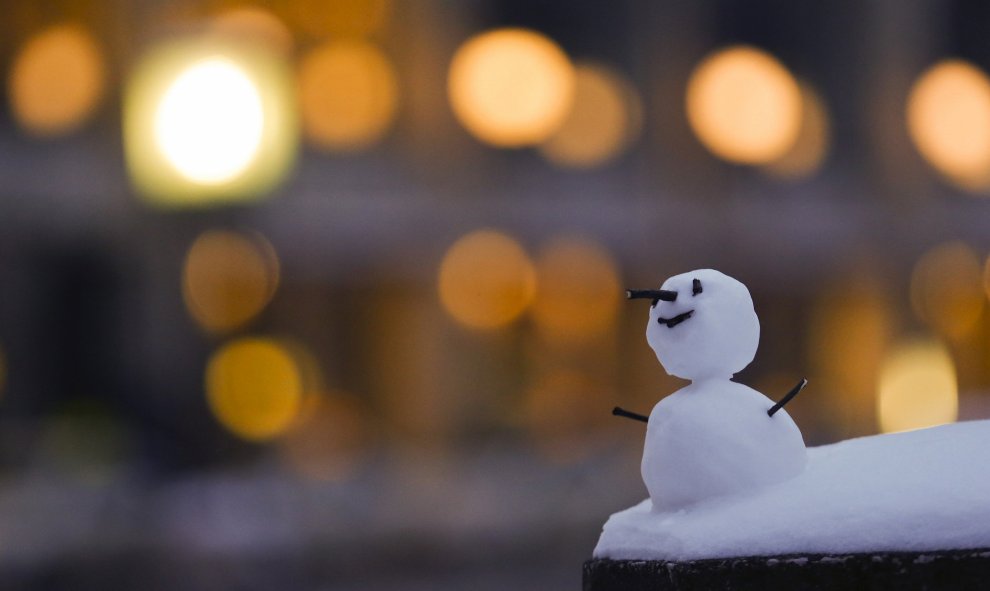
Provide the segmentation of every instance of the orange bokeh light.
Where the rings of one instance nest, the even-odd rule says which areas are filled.
[[[946,60],[933,66],[918,78],[910,92],[907,104],[907,119],[908,129],[916,147],[928,162],[952,181],[968,189],[981,189],[990,186],[990,80],[984,72],[972,64],[959,60]]]
[[[618,73],[602,65],[581,64],[576,67],[574,99],[570,111],[558,130],[540,146],[541,153],[554,163],[565,167],[588,168],[599,166],[618,156],[640,133],[642,122],[642,109],[640,99],[632,85]]]
[[[508,28],[490,31],[470,39],[458,49],[450,66],[448,84],[449,99],[455,115],[468,131],[483,142],[502,147],[512,147],[536,144],[546,139],[562,124],[571,106],[574,88],[574,69],[566,54],[552,41],[539,33],[524,29]]]
[[[960,338],[971,332],[977,325],[985,304],[981,263],[975,252],[962,242],[949,242],[932,248],[917,261],[912,271],[910,286],[910,296],[912,307],[916,315],[941,334],[951,338]]]
[[[211,332],[225,332],[243,325],[260,313],[274,295],[279,281],[279,262],[273,246],[260,235],[218,230],[202,233],[190,247],[184,262],[182,281],[183,297],[189,313],[202,327]]]
[[[762,50],[747,46],[734,46],[717,52],[706,58],[696,69],[689,80],[686,97],[687,114],[690,125],[703,144],[714,154],[728,161],[745,164],[764,164],[782,157],[796,142],[800,128],[802,115],[801,93],[797,82],[788,70],[774,57]]]
[[[365,37],[380,31],[387,24],[391,11],[391,0],[286,0],[279,3],[287,19],[298,32],[311,39],[325,39],[329,37]]]
[[[797,138],[791,148],[779,158],[767,164],[764,170],[772,176],[784,179],[796,179],[811,176],[819,170],[828,155],[831,138],[830,119],[824,101],[809,85],[801,84],[802,106],[802,117],[800,129]]]
[[[395,118],[399,97],[397,77],[391,62],[376,46],[363,41],[334,41],[317,47],[303,57],[298,68],[297,80],[303,127],[306,137],[317,146],[335,150],[358,150],[373,144],[387,132]]]
[[[281,55],[290,56],[293,50],[294,42],[292,35],[285,23],[272,13],[260,7],[244,6],[225,11],[217,15],[211,22],[210,32],[219,36],[247,43],[262,43]]]
[[[446,253],[440,267],[438,286],[440,298],[445,308],[458,322],[473,328],[489,329],[506,325],[520,316],[532,302],[536,287],[536,274],[531,261],[520,245],[509,236],[493,230],[478,230],[459,239]]]
[[[71,132],[77,128],[94,112],[104,95],[107,75],[105,61],[101,48],[89,32],[78,25],[65,24],[49,28],[28,40],[16,56],[9,77],[9,90],[13,114],[20,126],[30,133],[41,136],[50,136]]]
[[[531,314],[539,331],[548,338],[562,343],[579,342],[604,333],[613,326],[617,314],[621,291],[615,262],[603,248],[590,240],[578,238],[558,238],[543,248],[537,258],[538,288]]]

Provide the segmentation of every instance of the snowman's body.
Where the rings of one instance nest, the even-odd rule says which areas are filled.
[[[654,408],[649,419],[642,463],[642,473],[656,511],[678,510],[704,499],[749,491],[796,476],[804,469],[806,458],[805,446],[800,431],[783,409],[770,418],[766,411],[774,404],[769,398],[746,386],[722,378],[693,383],[660,401]]]
[[[767,413],[774,401],[746,386],[730,381],[731,376],[745,367],[753,359],[759,340],[759,325],[748,290],[739,281],[713,270],[699,270],[669,278],[661,289],[677,293],[674,301],[658,301],[651,309],[646,338],[668,373],[694,382],[659,402],[649,417],[641,471],[651,497],[654,511],[674,511],[707,499],[745,492],[790,479],[805,470],[806,450],[800,431],[783,409],[768,417]]]

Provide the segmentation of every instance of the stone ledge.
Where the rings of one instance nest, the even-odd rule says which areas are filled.
[[[583,591],[670,591],[799,589],[816,590],[877,589],[920,590],[948,589],[961,590],[990,588],[990,548],[979,549],[917,552],[887,552],[835,555],[810,554],[767,557],[746,557],[678,562],[622,560],[589,560],[583,565]]]

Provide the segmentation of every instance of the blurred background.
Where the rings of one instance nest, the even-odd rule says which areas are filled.
[[[647,496],[638,473],[644,426],[609,415],[615,404],[643,413],[684,383],[666,376],[644,340],[648,303],[621,301],[623,288],[656,288],[668,276],[704,266],[720,269],[749,285],[764,330],[757,358],[737,379],[777,400],[803,375],[811,384],[788,408],[810,444],[990,416],[990,324],[987,313],[990,202],[990,7],[976,0],[844,2],[442,0],[109,1],[4,2],[0,39],[5,99],[0,114],[0,575],[4,589],[343,589],[576,589],[605,518]]]

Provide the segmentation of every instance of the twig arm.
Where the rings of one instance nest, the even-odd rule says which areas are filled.
[[[793,398],[806,386],[808,381],[806,378],[802,378],[781,400],[773,405],[767,412],[768,416],[773,417],[775,413],[785,406]]]
[[[616,406],[612,412],[613,415],[627,418],[639,421],[646,423],[648,422],[648,417],[640,414],[628,411]]]

